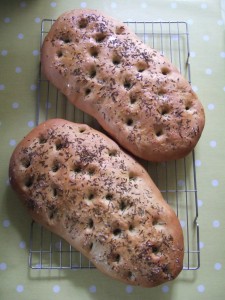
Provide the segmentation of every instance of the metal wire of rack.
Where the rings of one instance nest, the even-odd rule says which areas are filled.
[[[195,163],[195,151],[183,159],[161,163],[151,163],[139,159],[139,161],[146,169],[160,190],[166,200],[175,211],[179,219],[183,229],[185,248],[184,263],[183,270],[197,270],[200,266],[200,248],[198,216],[197,189]],[[136,34],[145,43],[156,49],[171,60],[171,61],[188,80],[191,84],[191,78],[189,58],[190,54],[188,25],[184,22],[125,22]],[[91,262],[86,259],[81,253],[72,248],[73,247],[56,235],[48,231],[36,223],[32,221],[30,231],[29,267],[33,269],[90,269],[94,268]],[[45,120],[56,117],[62,118],[80,123],[85,123],[99,130],[102,130],[98,123],[91,117],[76,108],[53,86],[43,77],[40,64],[38,85],[38,89],[36,113],[36,125]],[[54,20],[50,19],[43,19],[41,27],[41,32],[40,41],[41,45]]]

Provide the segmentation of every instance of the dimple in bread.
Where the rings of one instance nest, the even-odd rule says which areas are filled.
[[[184,78],[173,64],[157,51],[142,43],[138,38],[127,26],[96,10],[78,10],[68,11],[61,15],[52,26],[43,43],[41,55],[42,70],[48,80],[54,85],[77,107],[97,119],[103,128],[121,145],[137,156],[150,161],[164,161],[184,157],[194,148],[200,137],[203,129],[205,120],[203,107],[188,81]]]
[[[52,119],[41,124],[30,132],[17,146],[10,160],[9,175],[11,185],[18,194],[34,220],[53,232],[59,235],[84,254],[99,270],[116,279],[128,284],[146,287],[152,287],[176,278],[182,269],[184,250],[182,230],[178,219],[174,211],[164,200],[161,194],[143,167],[132,158],[119,148],[117,144],[106,136],[86,125],[74,123],[59,119]]]

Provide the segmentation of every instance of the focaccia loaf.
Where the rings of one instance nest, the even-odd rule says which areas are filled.
[[[41,52],[42,70],[48,80],[54,85],[76,106],[85,112],[96,118],[103,128],[122,146],[141,158],[152,161],[164,161],[184,157],[193,149],[200,137],[204,126],[204,112],[201,104],[189,83],[165,57],[155,50],[142,43],[128,27],[104,14],[94,10],[75,10],[62,14],[55,22],[44,40]]]
[[[9,176],[11,185],[19,195],[34,220],[53,232],[59,235],[84,254],[99,270],[112,277],[128,284],[152,287],[173,279],[179,274],[182,269],[184,250],[182,229],[174,211],[164,200],[161,194],[141,165],[121,150],[116,143],[101,133],[86,125],[78,124],[59,119],[53,119],[43,123],[34,129],[19,143],[11,157],[9,169]]]

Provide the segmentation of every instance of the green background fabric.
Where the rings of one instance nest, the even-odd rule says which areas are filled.
[[[224,127],[225,105],[225,22],[223,18],[225,13],[222,9],[223,1],[205,0],[186,0],[175,1],[163,0],[104,1],[48,0],[30,0],[24,1],[10,0],[1,0],[0,7],[0,165],[0,300],[13,299],[85,299],[171,299],[175,300],[196,299],[224,299],[225,295],[225,176],[224,172],[225,160],[225,140]],[[189,24],[191,56],[190,60],[192,85],[205,107],[206,119],[206,125],[201,139],[196,148],[196,168],[198,188],[198,201],[200,232],[201,264],[200,269],[196,271],[183,271],[176,280],[152,289],[145,289],[138,287],[131,287],[108,278],[96,270],[32,270],[28,268],[28,259],[30,220],[26,212],[9,186],[8,175],[8,165],[10,156],[17,143],[35,126],[35,117],[39,61],[40,33],[41,20],[45,18],[56,18],[64,11],[80,7],[101,9],[110,15],[122,21],[154,21],[158,20],[173,21],[185,21]]]

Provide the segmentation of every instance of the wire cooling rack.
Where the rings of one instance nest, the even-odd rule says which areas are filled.
[[[194,150],[190,155],[180,160],[161,163],[150,163],[142,160],[138,160],[146,169],[162,193],[164,198],[175,211],[180,221],[183,230],[185,246],[184,266],[183,270],[197,270],[200,266],[199,226],[197,221],[198,217],[197,192],[195,162]],[[187,23],[183,22],[125,22],[145,43],[158,50],[175,64],[183,75],[191,82],[189,58],[190,51],[189,46],[189,36]],[[56,235],[46,230],[41,226],[32,221],[30,235],[29,266],[33,269],[90,269],[94,267],[81,253],[72,248],[68,243],[61,239]],[[65,97],[43,77],[40,65],[38,88],[36,119],[36,124],[48,119],[57,117],[80,123],[85,123],[99,130],[103,130],[93,118],[82,112],[67,101]],[[41,44],[52,25],[55,20],[47,19],[43,19],[41,27],[41,36],[40,40]]]

